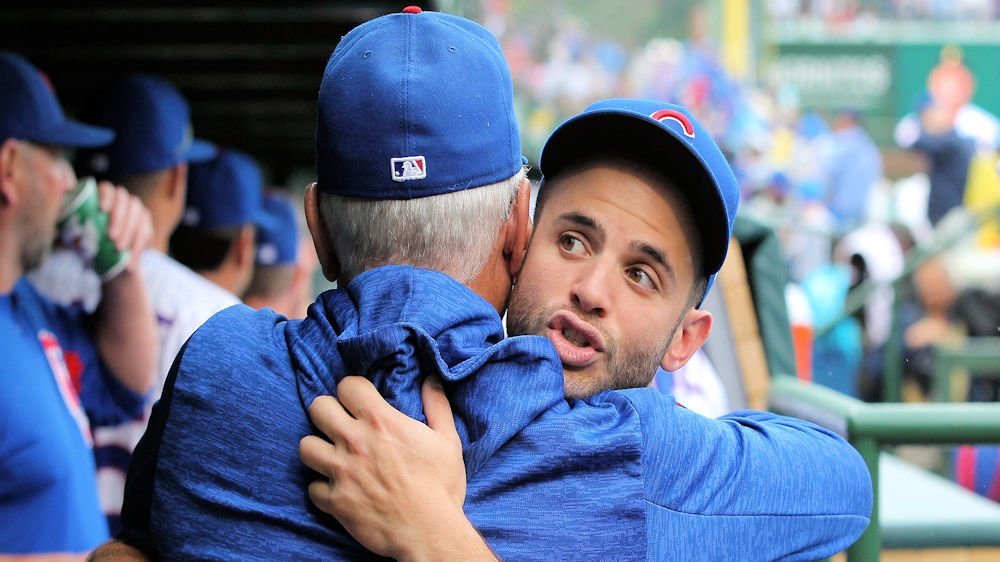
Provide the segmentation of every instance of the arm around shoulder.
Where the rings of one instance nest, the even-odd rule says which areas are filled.
[[[797,551],[823,559],[851,545],[868,526],[873,500],[872,483],[864,461],[852,446],[835,433],[808,422],[767,412],[740,411],[715,419],[706,418],[674,404],[669,397],[630,391],[626,393],[642,420],[644,447],[644,480],[647,500],[668,510],[663,519],[685,518],[692,536],[702,533],[727,537],[733,547],[753,539],[741,533],[770,536],[768,556],[781,557]],[[759,548],[757,543],[745,547]]]

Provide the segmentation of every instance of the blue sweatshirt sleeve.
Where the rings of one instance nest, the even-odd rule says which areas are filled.
[[[708,419],[674,404],[672,397],[642,389],[621,391],[642,420],[644,490],[647,507],[649,551],[655,558],[689,552],[698,559],[781,560],[813,560],[831,556],[852,544],[868,526],[873,500],[871,479],[861,456],[838,435],[808,422],[766,412],[740,411],[715,419]]]

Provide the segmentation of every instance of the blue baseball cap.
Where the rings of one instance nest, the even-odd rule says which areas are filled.
[[[263,208],[263,183],[261,171],[257,163],[251,156],[238,150],[228,149],[219,151],[216,157],[205,162],[192,165],[189,170],[186,208],[181,222],[185,226],[198,229],[238,228],[250,224],[272,228],[276,222]]]
[[[103,99],[95,121],[112,129],[116,134],[115,142],[103,149],[91,151],[83,151],[77,155],[76,164],[82,173],[104,177],[121,178],[129,175],[155,172],[165,170],[184,162],[196,163],[205,161],[215,155],[216,150],[213,144],[193,138],[189,106],[178,89],[165,80],[150,75],[132,75],[118,81]]]
[[[591,156],[598,150],[612,150],[623,155],[634,155],[636,159],[663,172],[684,196],[701,239],[703,271],[708,280],[705,292],[709,289],[726,256],[739,201],[739,186],[727,160],[710,135],[684,107],[659,101],[636,99],[609,99],[596,102],[558,127],[547,140],[540,158],[540,170],[546,178],[554,177],[566,166]]]
[[[7,138],[21,139],[40,144],[70,148],[103,146],[114,140],[114,133],[107,129],[82,124],[66,118],[47,77],[23,57],[6,51],[0,51],[0,142]]]
[[[410,199],[453,192],[503,181],[515,175],[523,167],[519,131],[513,108],[513,90],[508,65],[495,38],[484,27],[460,17],[408,7],[401,13],[386,15],[357,26],[342,39],[328,61],[319,93],[316,141],[318,190],[327,193],[364,199]]]
[[[290,265],[296,262],[300,239],[297,209],[288,197],[274,193],[266,193],[263,202],[264,209],[272,218],[274,224],[258,227],[257,234],[257,243],[256,264],[266,266],[277,266]]]

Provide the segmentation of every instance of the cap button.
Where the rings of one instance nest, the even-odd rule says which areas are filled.
[[[418,14],[422,12],[422,10],[419,6],[406,6],[403,10],[402,9],[403,13],[414,14]]]

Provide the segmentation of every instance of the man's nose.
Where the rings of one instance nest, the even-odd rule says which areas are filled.
[[[602,316],[607,314],[610,301],[610,292],[612,284],[611,277],[611,268],[605,265],[596,262],[591,264],[582,271],[573,284],[571,298],[573,302],[581,311]]]

